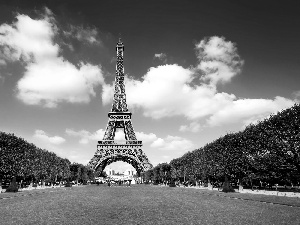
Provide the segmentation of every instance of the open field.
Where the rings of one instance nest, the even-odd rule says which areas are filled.
[[[78,187],[26,191],[15,193],[4,193],[0,194],[0,224],[265,224],[300,224],[300,198],[295,198],[234,193],[221,193],[216,191],[212,191],[189,188],[173,188],[156,186],[134,185],[131,187],[108,187],[105,185],[91,185]]]

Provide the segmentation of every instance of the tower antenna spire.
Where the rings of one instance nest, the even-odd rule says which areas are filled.
[[[122,37],[121,33],[119,33],[119,43],[121,43],[121,37]]]

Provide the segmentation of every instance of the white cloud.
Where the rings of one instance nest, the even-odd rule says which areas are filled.
[[[114,91],[113,86],[114,85],[104,84],[103,83],[102,90],[102,101],[103,105],[105,105],[112,104]],[[128,102],[128,98],[127,96],[127,100]],[[127,87],[126,88],[127,90]]]
[[[162,150],[177,151],[184,151],[191,150],[194,146],[194,144],[189,140],[181,137],[168,135],[167,137],[163,139],[161,138],[157,138],[150,146],[153,148],[157,148]]]
[[[156,58],[163,62],[164,63],[168,62],[167,61],[167,55],[164,53],[156,53],[158,54],[154,54],[154,60]]]
[[[157,119],[165,117],[169,117],[177,115],[182,115],[189,119],[195,119],[210,115],[213,112],[217,110],[233,100],[236,96],[225,93],[217,93],[215,87],[204,84],[191,86],[194,74],[190,69],[186,69],[176,64],[174,65],[167,65],[150,68],[147,74],[143,77],[143,81],[135,80],[131,78],[127,78],[126,83],[126,87],[127,101],[130,107],[141,107],[144,111],[145,116]],[[112,87],[106,85],[103,89],[103,96],[102,94],[103,103],[108,103],[112,101],[113,95]]]
[[[286,108],[291,107],[294,103],[293,101],[282,97],[277,96],[274,100],[266,99],[240,99],[232,102],[225,107],[220,109],[211,116],[208,120],[208,124],[212,126],[220,125],[242,121],[245,126],[252,122],[253,123],[266,117],[272,113],[276,113],[276,112]]]
[[[98,45],[102,43],[101,42],[98,38],[98,32],[96,28],[92,28],[88,27],[84,28],[83,26],[78,26],[70,25],[70,31],[64,31],[65,36],[74,38],[80,41],[90,44],[94,44]]]
[[[201,127],[201,126],[198,122],[194,121],[192,122],[188,125],[184,125],[180,126],[179,131],[185,132],[189,131],[192,132],[196,132],[200,131]]]
[[[4,59],[0,59],[0,66],[6,66],[7,64],[5,60]]]
[[[124,134],[124,129],[120,128],[118,129],[117,127],[115,134],[114,140],[119,143],[126,143],[125,132]]]
[[[61,50],[58,44],[54,43],[54,38],[57,33],[57,27],[54,20],[51,16],[52,14],[50,10],[46,8],[46,13],[42,19],[33,19],[26,15],[18,15],[15,22],[11,25],[3,24],[0,27],[0,48],[5,60],[10,61],[23,60],[26,70],[24,76],[18,81],[17,88],[17,97],[25,103],[32,105],[42,105],[45,107],[56,107],[58,103],[62,102],[79,103],[86,103],[90,101],[90,96],[95,96],[95,92],[94,88],[98,85],[104,82],[101,67],[82,62],[77,65],[72,64],[59,55]]]
[[[294,101],[299,103],[300,101],[300,91],[295,91],[292,93],[292,97],[294,98]]]
[[[48,136],[48,134],[42,130],[36,130],[33,136],[33,137],[38,139],[46,143],[54,144],[55,145],[59,145],[65,142],[65,139],[59,136],[54,136],[52,137]]]
[[[162,58],[166,57],[166,54],[164,53],[158,53],[153,55],[155,56],[153,57],[161,59]]]
[[[72,103],[88,103],[90,100],[90,96],[95,96],[94,87],[102,82],[103,78],[100,74],[101,69],[97,66],[94,66],[90,64],[81,64],[79,69],[70,63],[67,62],[60,59],[52,60],[28,65],[24,77],[20,79],[17,85],[18,91],[19,91],[17,97],[27,104],[33,105],[42,104],[46,107],[56,107],[59,102],[66,101]]]
[[[82,144],[87,144],[91,141],[95,141],[102,140],[105,132],[103,129],[100,129],[93,133],[90,132],[85,130],[75,131],[72,129],[66,129],[66,133],[70,136],[78,137],[80,138],[79,143]]]
[[[162,117],[178,115],[182,114],[182,108],[190,104],[186,102],[184,105],[180,105],[183,103],[182,99],[187,99],[187,96],[192,97],[189,92],[188,87],[186,83],[191,81],[192,77],[192,72],[189,70],[177,65],[165,65],[163,66],[153,67],[149,69],[148,73],[143,77],[143,81],[139,81],[131,79],[127,79],[126,83],[126,87],[128,103],[131,107],[142,107],[144,110],[144,115],[154,118],[162,118]],[[193,99],[188,100],[192,101]]]
[[[227,41],[222,37],[213,37],[203,40],[196,44],[196,51],[199,62],[195,67],[185,68],[177,64],[151,67],[141,80],[137,80],[127,77],[125,81],[126,85],[127,102],[130,108],[142,108],[144,116],[156,119],[175,116],[183,116],[192,122],[188,125],[184,125],[180,127],[180,131],[189,131],[196,132],[200,130],[200,125],[196,123],[200,119],[205,118],[207,122],[204,126],[208,125],[213,126],[220,125],[226,123],[241,123],[245,124],[250,121],[255,121],[284,108],[291,106],[293,102],[289,99],[277,96],[274,100],[268,99],[239,99],[233,94],[222,92],[218,92],[217,85],[219,82],[223,83],[228,82],[235,76],[240,73],[244,62],[237,53],[237,49],[234,43]],[[102,99],[104,104],[111,104],[113,96],[113,89],[112,85],[104,85],[103,90]]]
[[[184,151],[191,150],[194,146],[194,144],[189,140],[181,137],[168,135],[166,138],[160,138],[155,135],[156,134],[151,133],[147,134],[142,132],[135,132],[136,134],[137,140],[139,140],[143,141],[143,144],[148,144],[151,146],[150,147],[159,149],[164,150],[168,150],[172,151],[173,150],[180,151]],[[91,141],[95,141],[102,140],[104,135],[105,131],[101,129],[93,133],[90,132],[85,130],[75,131],[72,129],[66,129],[66,133],[70,136],[77,137],[79,137],[79,143],[83,144],[87,144]],[[117,142],[124,141],[125,139],[124,131],[120,129],[116,131],[114,140]]]
[[[207,38],[201,41],[196,46],[197,56],[199,60],[199,65],[198,63],[197,68],[201,70],[205,74],[202,76],[202,80],[208,80],[212,84],[216,85],[219,82],[227,82],[231,80],[231,78],[241,72],[241,66],[243,65],[244,61],[240,59],[240,58],[237,52],[237,49],[234,43],[227,41],[222,37],[212,36],[214,37]]]
[[[156,135],[152,133],[148,134],[141,132],[135,132],[137,139],[138,140],[139,140],[143,141],[143,145],[145,143],[150,143],[156,140],[157,138],[157,136]]]
[[[13,61],[22,59],[26,62],[42,60],[49,57],[55,57],[58,53],[59,49],[58,45],[53,43],[52,40],[56,32],[55,24],[51,23],[52,19],[51,21],[45,14],[45,18],[40,20],[35,20],[26,15],[19,15],[15,18],[18,20],[11,25],[5,24],[0,25],[0,33],[2,34],[0,37],[1,50],[6,59]]]
[[[80,138],[79,143],[83,144],[87,144],[91,141],[95,141],[102,140],[104,136],[105,130],[101,129],[97,130],[96,132],[92,133],[86,130],[75,131],[72,129],[66,129],[66,132],[69,136],[78,137]],[[148,143],[152,142],[157,139],[156,135],[152,133],[148,134],[141,132],[135,132],[137,139],[138,140],[142,140],[144,144],[145,143]],[[119,141],[124,141],[125,139],[125,135],[123,130],[120,129],[116,131],[114,140]]]
[[[80,138],[79,143],[83,144],[87,144],[91,141],[95,141],[102,140],[104,136],[106,130],[100,129],[93,133],[90,132],[85,130],[75,131],[72,129],[66,129],[66,133],[70,136],[78,137]],[[117,141],[124,141],[125,139],[125,134],[121,130],[117,130],[115,133],[115,137],[114,140]]]

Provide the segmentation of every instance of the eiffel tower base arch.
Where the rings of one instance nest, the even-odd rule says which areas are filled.
[[[90,161],[90,165],[94,170],[103,171],[105,167],[114,162],[121,161],[125,162],[133,166],[136,170],[138,177],[141,172],[145,172],[153,167],[149,161],[147,157],[142,150],[142,141],[126,141],[126,144],[117,144],[112,141],[107,141],[98,141],[99,145],[97,145],[97,150],[94,156]]]

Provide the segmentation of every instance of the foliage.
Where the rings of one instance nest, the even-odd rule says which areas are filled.
[[[288,184],[299,185],[300,179],[300,104],[295,104],[294,106],[269,117],[255,124],[248,125],[243,131],[234,133],[229,133],[221,137],[199,149],[189,152],[178,158],[174,159],[168,164],[160,164],[145,173],[145,179],[160,183],[170,179],[182,182],[195,183],[193,182],[211,183],[215,186],[221,187],[220,183],[224,183],[223,186],[224,191],[232,191],[230,183],[236,184],[243,183],[248,186],[259,185],[263,182],[271,185],[278,184],[284,185]],[[166,176],[164,171],[168,171]]]
[[[59,157],[54,153],[41,149],[19,137],[17,137],[13,134],[8,134],[4,132],[0,132],[0,181],[4,177],[8,178],[17,177],[17,180],[30,181],[28,182],[39,181],[44,181],[53,183],[57,182],[64,181],[70,178],[85,183],[89,180],[94,180],[94,171],[88,167],[81,164],[71,163],[70,160]]]
[[[242,183],[249,186],[260,185],[263,183],[284,185],[288,184],[299,185],[300,177],[300,104],[295,104],[294,106],[269,117],[255,124],[248,125],[243,131],[234,133],[229,133],[202,147],[173,160],[169,163],[162,163],[142,174],[143,180],[147,183],[151,182],[155,184],[170,184],[174,182],[200,183],[204,184],[211,183],[215,186],[220,186],[228,178],[228,184],[235,184]],[[0,132],[0,180],[4,177],[17,177],[22,180],[46,180],[49,182],[55,182],[70,179],[78,182],[85,183],[89,180],[93,180],[95,175],[99,175],[88,167],[81,164],[75,163],[71,164],[69,160],[58,157],[54,153],[38,148],[34,145],[12,134]]]

